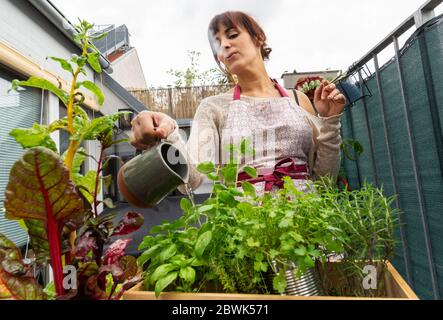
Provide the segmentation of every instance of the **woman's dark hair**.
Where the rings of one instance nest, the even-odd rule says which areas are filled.
[[[260,47],[263,60],[269,60],[269,56],[272,50],[272,49],[267,46],[266,41],[266,36],[263,30],[253,18],[249,15],[245,13],[238,11],[227,11],[225,12],[214,16],[210,22],[208,29],[208,36],[212,51],[213,51],[213,55],[218,65],[221,67],[219,62],[217,58],[217,53],[215,48],[213,44],[213,40],[216,34],[219,30],[220,25],[226,26],[227,28],[240,27],[247,31],[256,45],[259,46],[261,41],[264,44]]]

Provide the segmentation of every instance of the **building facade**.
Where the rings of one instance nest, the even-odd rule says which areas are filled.
[[[23,154],[23,150],[9,134],[12,129],[18,127],[26,128],[32,127],[33,123],[47,124],[66,115],[66,109],[56,96],[47,91],[37,90],[23,90],[8,92],[13,79],[25,80],[30,76],[42,77],[56,84],[62,84],[63,89],[68,88],[70,75],[47,56],[54,56],[68,59],[72,53],[81,54],[80,49],[71,37],[75,32],[74,27],[50,1],[44,0],[15,1],[11,0],[1,0],[0,5],[0,209],[4,206],[4,193],[9,177],[9,172],[13,164]],[[91,68],[87,67],[86,76],[82,79],[95,82],[102,90],[106,98],[104,104],[99,108],[96,100],[92,95],[86,96],[84,106],[91,118],[116,112],[122,109],[136,113],[146,109],[144,105],[134,98],[118,82],[111,78],[112,68],[110,62],[102,55],[100,62],[104,72],[100,74],[95,73]],[[19,226],[17,222],[4,219],[4,210],[0,210],[0,217],[0,231],[20,246],[27,242],[27,235]],[[58,132],[53,132],[52,137],[58,147],[59,151],[63,151],[69,142],[65,134]],[[97,157],[99,152],[98,144],[94,141],[86,141],[84,146],[90,155]],[[89,157],[84,163],[84,171],[96,169],[96,162]],[[129,144],[125,144],[125,153],[135,153],[133,149]],[[127,137],[126,133],[121,131],[120,136]]]
[[[285,89],[292,89],[296,86],[295,85],[300,78],[309,77],[318,77],[316,76],[322,77],[326,79],[329,78],[333,79],[334,78],[338,75],[340,71],[338,70],[313,71],[311,72],[297,72],[295,69],[292,73],[287,72],[283,73],[281,77],[283,80],[283,85]]]

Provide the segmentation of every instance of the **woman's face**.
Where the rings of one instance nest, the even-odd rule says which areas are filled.
[[[220,31],[214,35],[214,44],[217,54],[217,58],[226,68],[231,74],[239,74],[248,66],[254,65],[258,61],[262,61],[260,50],[260,47],[255,44],[248,32],[240,27],[234,27],[228,28],[221,24],[219,28]]]

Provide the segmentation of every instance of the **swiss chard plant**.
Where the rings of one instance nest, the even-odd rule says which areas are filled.
[[[106,149],[125,140],[114,140],[115,122],[127,112],[120,112],[91,119],[82,107],[85,98],[84,89],[95,95],[99,105],[103,104],[104,96],[100,88],[91,81],[81,79],[88,65],[100,74],[99,52],[92,42],[96,38],[89,36],[93,25],[81,20],[77,27],[78,33],[74,38],[82,47],[81,55],[73,54],[68,60],[51,56],[71,77],[71,87],[68,93],[46,79],[31,77],[25,81],[13,80],[12,90],[31,87],[47,90],[56,95],[67,108],[67,116],[46,125],[34,124],[32,128],[16,128],[9,133],[25,149],[25,153],[12,167],[5,193],[5,218],[19,220],[29,234],[31,247],[34,252],[37,266],[51,265],[54,279],[45,289],[34,279],[29,262],[23,260],[19,249],[4,236],[0,234],[0,296],[18,299],[41,299],[53,297],[59,299],[119,299],[124,291],[141,277],[134,257],[125,255],[125,249],[130,240],[119,238],[138,229],[143,223],[143,216],[134,212],[128,212],[118,224],[114,225],[112,215],[100,216],[98,207],[101,203],[109,207],[114,207],[110,199],[99,200],[100,186],[109,184],[112,177],[102,175],[114,155],[106,156]],[[59,154],[50,134],[57,130],[63,130],[69,133],[69,146],[65,154]],[[99,159],[89,156],[81,146],[85,140],[94,140],[100,143]],[[80,169],[87,156],[97,161],[97,170],[91,170],[82,175]],[[68,282],[63,272],[66,266],[71,266],[75,271]],[[70,283],[67,289],[66,282]]]

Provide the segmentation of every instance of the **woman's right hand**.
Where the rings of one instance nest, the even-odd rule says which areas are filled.
[[[168,137],[176,128],[176,121],[166,114],[160,112],[146,111],[142,111],[132,120],[131,125],[132,125],[130,138],[130,142],[136,149],[143,150],[147,149],[157,144],[160,140]]]

